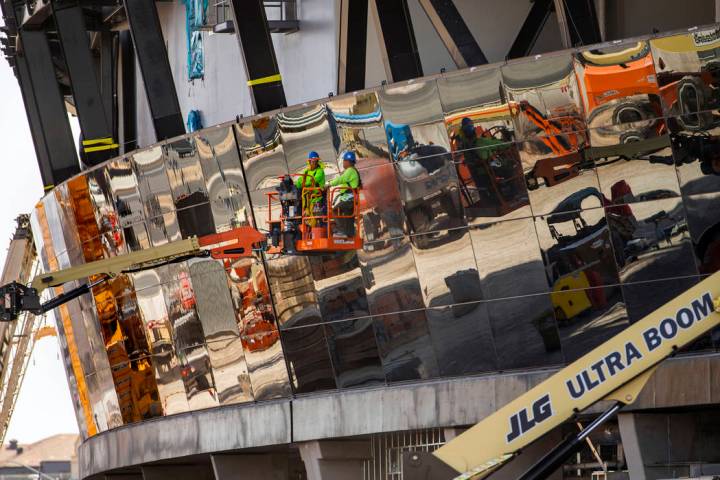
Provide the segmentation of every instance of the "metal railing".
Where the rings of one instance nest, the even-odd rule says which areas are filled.
[[[283,32],[287,33],[298,30],[297,19],[298,21],[297,0],[265,0],[264,3],[269,26],[272,32]],[[229,0],[211,0],[208,8],[206,24],[206,28],[210,30],[214,30],[216,25],[222,25],[233,21]],[[224,33],[229,30],[223,30]]]

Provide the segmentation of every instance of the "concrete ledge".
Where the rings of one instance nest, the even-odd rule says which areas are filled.
[[[334,392],[316,396],[297,398],[293,400],[293,438],[295,442],[375,433],[438,427],[464,426],[475,423],[550,376],[554,371],[504,374],[479,377],[469,377],[414,384],[393,386],[380,389]]]
[[[230,406],[191,412],[141,422],[101,433],[83,442],[78,449],[80,478],[115,469],[186,456],[255,447],[291,443],[290,400],[257,404]]]
[[[424,428],[465,426],[474,424],[553,374],[557,370],[543,370],[450,379],[369,389],[327,392],[274,402],[238,405],[198,411],[151,420],[101,433],[85,441],[79,448],[80,478],[116,469],[193,455],[235,451],[247,448]],[[636,403],[623,411],[633,411],[720,403],[720,354],[705,354],[669,359],[662,364],[643,390]],[[597,413],[604,408],[601,401],[590,410]]]

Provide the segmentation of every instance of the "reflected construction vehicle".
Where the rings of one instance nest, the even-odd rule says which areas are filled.
[[[720,325],[720,271],[704,280],[553,375],[427,456],[411,454],[403,467],[404,479],[415,480],[431,478],[464,479],[482,479],[492,475],[509,462],[531,443],[600,401],[610,401],[610,407],[575,434],[571,434],[518,478],[525,480],[537,480],[547,478],[584,445],[587,437],[626,405],[632,404],[659,364],[678,350]]]
[[[578,74],[578,82],[584,86],[583,101],[589,124],[601,115],[608,115],[611,124],[629,124],[630,128],[619,135],[619,144],[608,147],[593,147],[585,137],[584,131],[587,127],[575,116],[552,115],[550,119],[527,102],[520,102],[518,110],[540,130],[541,134],[535,140],[542,142],[552,153],[551,157],[538,160],[526,176],[528,189],[536,189],[541,184],[552,186],[575,177],[584,169],[593,167],[596,161],[610,158],[641,159],[667,164],[700,161],[703,174],[720,174],[719,142],[713,137],[701,132],[720,124],[717,117],[709,111],[720,107],[720,67],[720,62],[709,62],[698,72],[656,72],[648,42],[640,42],[630,48],[617,52],[606,53],[591,51],[577,54],[576,58],[583,67],[582,76]],[[651,154],[671,145],[678,160],[658,157]],[[665,121],[663,105],[676,117]],[[648,95],[643,101],[633,97],[638,95]]]
[[[462,122],[468,120],[472,122],[503,118],[503,113],[506,117],[510,115],[507,106],[499,105],[448,117],[445,121],[448,131],[455,131],[451,136],[451,150],[460,183],[463,205],[467,209],[475,210],[478,215],[497,217],[502,216],[527,204],[529,199],[524,194],[524,177],[518,150],[514,147],[512,133],[507,126],[500,124],[485,128],[479,125],[474,127],[479,152],[467,152],[464,146],[461,131]]]
[[[581,207],[584,200],[595,197],[602,206],[605,197],[595,188],[588,187],[571,195],[557,205],[555,209],[545,217],[551,235],[556,244],[543,253],[548,271],[548,277],[552,286],[551,298],[557,320],[562,323],[567,322],[592,307],[598,308],[605,305],[606,300],[602,289],[588,291],[589,288],[603,285],[603,279],[613,276],[614,258],[610,229],[604,216],[595,225],[589,225],[582,215]]]
[[[426,248],[436,241],[445,238],[452,238],[457,234],[447,229],[459,226],[463,215],[463,209],[459,199],[455,168],[449,154],[445,148],[438,145],[417,143],[414,139],[409,125],[398,125],[386,121],[386,133],[393,163],[396,169],[405,216],[411,234],[418,234],[442,230],[446,230],[447,234],[437,234],[437,238],[426,235],[416,237],[414,241],[418,248]]]

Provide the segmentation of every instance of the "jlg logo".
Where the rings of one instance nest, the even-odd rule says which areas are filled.
[[[510,431],[507,435],[507,442],[510,443],[521,435],[526,433],[538,424],[549,418],[553,415],[552,406],[549,393],[534,402],[532,406],[532,418],[529,418],[529,413],[527,407],[521,410],[510,417]]]

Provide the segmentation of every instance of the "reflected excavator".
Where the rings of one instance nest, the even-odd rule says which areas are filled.
[[[409,464],[404,464],[404,476],[408,480],[453,478],[457,480],[485,478],[498,471],[531,443],[600,401],[610,401],[610,407],[578,432],[569,436],[520,476],[520,480],[537,480],[547,478],[584,444],[586,437],[625,406],[633,403],[660,363],[720,324],[720,271],[707,278],[558,372],[441,447],[430,456],[411,455]]]

